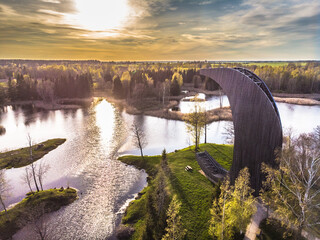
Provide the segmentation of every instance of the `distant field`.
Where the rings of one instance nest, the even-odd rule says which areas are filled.
[[[219,67],[224,66],[237,65],[239,64],[244,65],[251,66],[255,65],[260,67],[265,66],[279,67],[280,66],[286,66],[290,63],[293,63],[297,65],[305,66],[308,63],[306,62],[284,62],[286,61],[272,62],[274,61],[270,62],[266,61],[267,62],[245,62],[239,61],[241,62],[222,62],[219,64],[217,63],[213,63],[212,62],[211,67]]]
[[[248,62],[250,63],[246,63],[245,65],[249,65],[250,66],[255,65],[260,67],[263,66],[270,66],[275,67],[282,66],[286,66],[291,62]],[[293,62],[296,64],[300,64],[301,66],[305,66],[306,64],[306,62]]]

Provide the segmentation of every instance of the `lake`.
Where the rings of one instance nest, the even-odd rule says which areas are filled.
[[[112,238],[115,228],[119,224],[123,212],[128,203],[146,184],[146,173],[117,161],[116,157],[120,154],[139,154],[139,150],[133,146],[130,131],[131,124],[136,120],[142,126],[147,136],[148,144],[144,151],[146,155],[159,155],[165,147],[168,152],[192,145],[183,122],[147,116],[136,116],[121,112],[113,105],[105,100],[99,101],[96,98],[90,107],[73,110],[44,111],[27,106],[21,107],[7,106],[0,113],[0,124],[6,128],[6,134],[0,136],[0,151],[8,150],[27,146],[27,134],[29,133],[35,143],[41,142],[51,138],[67,138],[66,142],[40,160],[51,166],[45,180],[45,188],[67,186],[78,188],[80,199],[52,214],[48,215],[47,219],[54,228],[56,239],[99,239]],[[305,106],[277,103],[284,128],[292,127],[297,134],[312,131],[320,122],[320,106]],[[8,203],[20,201],[28,190],[27,185],[22,182],[21,177],[24,172],[24,168],[6,170],[6,176],[12,188],[12,193]],[[225,129],[231,123],[224,121],[209,123],[208,130],[208,142],[219,143],[225,143]],[[219,97],[211,97],[204,103],[207,109],[219,107]],[[32,239],[32,230],[25,228],[14,237],[18,239]],[[186,104],[194,104],[191,102],[180,102],[181,111],[188,111]],[[227,96],[223,96],[223,106],[228,106]]]

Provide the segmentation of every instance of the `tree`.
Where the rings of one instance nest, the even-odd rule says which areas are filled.
[[[224,132],[221,134],[223,134],[225,139],[228,144],[234,144],[234,126],[233,122],[227,122],[226,126],[224,128]]]
[[[181,217],[179,214],[181,203],[177,198],[177,195],[174,195],[167,211],[167,222],[166,233],[162,238],[162,240],[178,240],[183,239],[186,233],[186,231],[183,227],[181,219]]]
[[[53,102],[54,98],[54,83],[48,80],[46,80],[37,84],[37,92],[40,97],[43,101],[49,102]]]
[[[200,104],[195,104],[194,111],[191,113],[187,114],[184,120],[186,124],[187,131],[189,132],[192,137],[195,144],[195,151],[198,151],[201,134],[202,134],[204,125],[205,125],[205,117],[204,113],[201,109],[199,105]]]
[[[55,224],[50,223],[44,215],[48,212],[51,212],[50,207],[50,205],[44,203],[40,203],[40,205],[34,206],[30,206],[30,207],[27,212],[24,213],[25,219],[25,221],[29,224],[31,236],[34,239],[45,240],[54,239],[54,232],[62,223],[57,218],[54,223]]]
[[[15,81],[12,80],[10,76],[9,78],[8,83],[8,96],[11,101],[12,101],[16,100],[17,96],[16,95],[16,86]]]
[[[177,79],[173,79],[173,81],[171,83],[170,88],[170,92],[172,96],[176,96],[180,95],[181,90],[180,87],[180,86]]]
[[[229,224],[228,219],[225,214],[226,203],[230,198],[230,182],[228,176],[224,181],[222,185],[220,187],[220,197],[213,201],[213,205],[211,209],[210,210],[212,217],[210,221],[210,225],[209,232],[212,236],[216,236],[219,240],[227,239],[231,239],[233,235],[233,228],[232,224]]]
[[[273,211],[272,215],[281,221],[281,223],[289,229],[292,227],[296,228],[295,238],[299,240],[303,229],[309,229],[320,225],[319,217],[320,211],[320,202],[319,204],[320,190],[319,186],[320,178],[320,152],[319,143],[314,134],[302,134],[297,138],[288,139],[285,143],[281,152],[277,160],[279,165],[278,169],[273,168],[265,164],[261,167],[266,175],[266,179],[263,184],[262,197],[265,203],[270,204]]]
[[[255,199],[252,194],[254,191],[250,186],[250,176],[248,168],[245,168],[240,171],[238,176],[233,187],[232,185],[231,187],[228,177],[221,186],[221,192],[220,196],[218,200],[214,201],[213,206],[211,210],[212,217],[209,231],[211,235],[215,236],[219,239],[233,239],[234,234],[243,234],[246,230],[247,225],[250,223],[251,216],[253,215],[256,210],[255,203]]]
[[[166,169],[167,165],[168,165],[167,160],[167,155],[165,147],[162,152],[162,154],[161,165],[163,169]]]
[[[37,173],[37,177],[38,179],[42,192],[43,190],[43,181],[44,177],[48,171],[50,167],[48,167],[50,166],[42,162],[41,161],[38,167]]]
[[[245,232],[247,226],[250,222],[251,216],[255,213],[256,209],[255,203],[255,199],[252,194],[254,191],[250,186],[250,175],[247,167],[240,171],[238,176],[232,189],[231,196],[231,200],[227,204],[226,209],[226,213],[230,218],[231,222],[233,223],[235,227],[241,234]]]
[[[124,92],[122,83],[119,77],[120,76],[116,76],[114,77],[113,92],[114,96],[118,98],[123,98],[123,96]]]
[[[168,94],[169,96],[170,84],[170,83],[168,79],[167,79],[161,84],[162,98],[162,102],[164,106],[165,100],[165,98]]]
[[[6,180],[5,175],[5,170],[3,169],[1,170],[0,171],[0,202],[5,212],[7,213],[7,211],[5,203],[6,198],[9,196],[9,186]]]
[[[209,122],[209,116],[207,111],[205,110],[203,114],[205,115],[203,115],[204,121],[204,143],[207,143],[207,129]]]
[[[142,159],[144,159],[143,152],[143,148],[148,144],[147,141],[144,131],[136,122],[134,122],[131,127],[131,130],[133,135],[133,139],[134,145],[138,148],[139,148],[141,155]]]
[[[320,125],[318,125],[314,130],[314,132],[312,134],[313,136],[317,143],[318,141],[319,145],[320,147]]]
[[[22,176],[22,180],[24,184],[25,182],[28,186],[31,193],[33,194],[33,191],[31,186],[32,176],[32,172],[30,171],[28,166],[26,167],[25,168],[25,172]]]
[[[34,182],[34,183],[36,187],[38,193],[39,191],[39,189],[36,177],[36,165],[33,161],[32,144],[32,140],[30,135],[28,134],[27,138],[28,140],[29,149],[29,153],[31,164],[32,175]]]
[[[158,228],[154,235],[155,235],[155,239],[159,239],[163,236],[166,225],[166,210],[168,207],[170,200],[168,193],[166,189],[166,179],[165,174],[163,169],[160,169],[156,177],[155,182],[155,186],[153,194],[152,193],[153,198],[154,208],[155,224]]]
[[[0,88],[0,106],[4,104],[6,96],[6,94],[4,89],[1,85]]]

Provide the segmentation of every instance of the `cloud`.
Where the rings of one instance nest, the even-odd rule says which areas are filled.
[[[119,60],[181,60],[225,59],[229,60],[244,59],[279,59],[320,58],[319,46],[319,27],[320,9],[319,2],[314,0],[281,0],[277,1],[237,0],[226,1],[220,0],[209,1],[181,0],[127,0],[130,8],[130,18],[120,27],[115,27],[104,31],[98,30],[94,31],[68,20],[67,16],[78,14],[74,0],[2,0],[0,4],[0,58],[10,57],[43,58],[69,58]]]
[[[62,3],[58,0],[41,0],[44,2],[51,3],[58,4]]]
[[[16,16],[17,14],[17,13],[14,9],[7,5],[1,4],[0,5],[0,13],[1,15],[10,16]]]
[[[198,3],[200,5],[207,5],[212,4],[212,1],[203,1]]]

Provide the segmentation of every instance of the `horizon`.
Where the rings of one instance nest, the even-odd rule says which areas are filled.
[[[94,0],[90,2],[83,0],[32,0],[22,1],[0,0],[0,19],[2,23],[0,30],[0,59],[65,60],[85,60],[114,61],[118,62],[127,61],[153,62],[158,61],[226,61],[292,61],[320,59],[320,30],[319,26],[320,14],[320,3],[315,0],[302,1],[298,0],[293,2],[284,0],[275,2],[246,0],[234,0],[230,1],[210,0],[197,1],[189,0],[180,1],[174,0],[159,1],[131,0],[105,1]]]
[[[243,63],[247,62],[256,63],[280,62],[287,63],[285,62],[290,62],[294,63],[299,62],[319,62],[320,60],[320,59],[304,59],[282,60],[111,60],[89,59],[47,59],[15,58],[0,58],[0,61],[54,61],[58,62],[61,61],[65,61],[69,62],[76,61],[83,62],[90,61],[94,62],[95,61],[103,63],[163,63],[186,62],[195,63],[199,62],[204,63],[208,62],[208,63],[212,62],[217,63]]]

